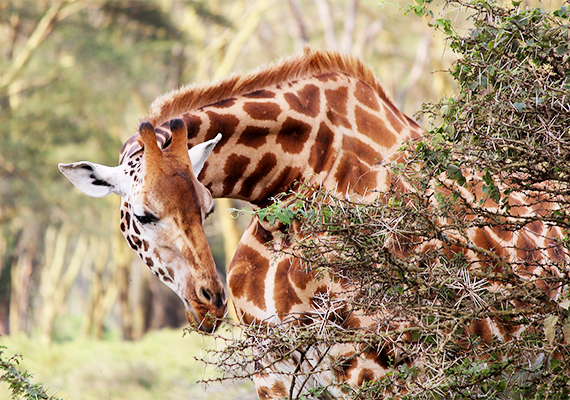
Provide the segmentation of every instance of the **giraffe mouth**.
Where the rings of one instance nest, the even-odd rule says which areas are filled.
[[[188,300],[184,299],[185,307],[185,312],[189,325],[193,328],[201,332],[208,333],[212,333],[216,331],[220,324],[219,317],[215,316],[208,311],[204,313],[202,317],[199,316],[195,309]]]

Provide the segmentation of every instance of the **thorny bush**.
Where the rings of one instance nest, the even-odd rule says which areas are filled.
[[[458,83],[458,93],[435,104],[425,104],[422,112],[430,121],[430,127],[421,141],[406,143],[398,160],[376,168],[389,168],[395,183],[389,190],[376,193],[376,200],[367,203],[304,186],[256,214],[272,223],[297,224],[288,234],[293,246],[286,251],[301,259],[303,267],[353,284],[350,293],[323,297],[307,324],[296,324],[297,315],[277,325],[262,324],[241,327],[240,334],[215,354],[214,363],[224,374],[221,379],[252,376],[272,366],[262,364],[263,358],[271,353],[276,365],[296,354],[298,359],[312,349],[326,349],[339,343],[358,343],[362,349],[377,349],[379,343],[393,343],[408,360],[422,359],[421,367],[409,362],[397,366],[381,381],[366,384],[358,390],[343,388],[357,399],[375,399],[405,384],[408,392],[399,398],[568,398],[570,394],[570,271],[565,260],[504,259],[497,249],[478,247],[468,241],[467,232],[474,229],[497,228],[517,235],[538,225],[557,228],[561,233],[554,241],[565,252],[570,251],[568,235],[570,202],[570,51],[569,6],[549,13],[539,9],[503,8],[490,1],[445,1],[446,5],[468,11],[474,27],[462,35],[456,32],[450,19],[431,19],[434,26],[445,31],[451,48],[459,56],[450,73]],[[414,322],[402,329],[369,330],[343,327],[339,320],[348,312],[373,316],[389,309],[390,315]],[[509,340],[483,343],[477,335],[470,335],[465,328],[488,317],[509,326],[525,325],[525,331]],[[538,264],[548,271],[548,286],[562,289],[555,299],[513,271],[534,269]],[[325,364],[287,371],[298,383],[321,371]],[[303,384],[290,398],[325,396],[328,388],[305,390]],[[408,7],[419,15],[433,16],[429,2],[416,0],[416,5]],[[489,268],[474,267],[473,260],[465,256],[469,250],[495,267]],[[523,215],[511,199],[524,198],[530,212]],[[379,321],[380,326],[388,327],[391,321]],[[405,333],[413,340],[401,339]]]

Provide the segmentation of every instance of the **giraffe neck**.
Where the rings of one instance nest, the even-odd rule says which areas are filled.
[[[300,181],[345,193],[365,194],[368,189],[378,189],[385,180],[374,168],[375,164],[392,154],[404,140],[418,136],[421,130],[416,124],[396,109],[386,97],[358,79],[339,73],[328,73],[280,84],[250,93],[221,101],[180,116],[187,124],[189,145],[192,146],[222,133],[222,139],[208,159],[199,179],[211,191],[213,196],[243,199],[259,206],[265,205],[271,197],[286,191]],[[156,131],[168,137],[168,125],[165,124]]]

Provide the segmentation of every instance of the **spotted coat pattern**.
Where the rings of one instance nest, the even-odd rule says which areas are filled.
[[[184,87],[156,100],[147,119],[155,128],[158,144],[166,149],[171,141],[170,121],[177,117],[185,122],[189,148],[222,134],[222,139],[215,147],[197,178],[215,198],[226,197],[247,200],[256,208],[270,205],[273,196],[293,188],[299,182],[369,199],[371,189],[386,190],[390,182],[390,175],[378,165],[391,158],[404,141],[421,136],[422,129],[393,105],[369,69],[356,59],[330,52],[306,50],[302,53],[243,76],[235,76],[211,85]],[[242,237],[227,274],[228,287],[239,318],[244,322],[261,321],[265,323],[277,322],[289,314],[301,315],[312,310],[319,294],[340,291],[339,285],[328,280],[315,280],[313,275],[303,270],[296,259],[273,252],[275,247],[284,246],[279,234],[282,227],[269,225],[255,217]],[[471,232],[469,238],[475,246],[498,251],[505,259],[521,257],[565,257],[556,246],[548,246],[558,232],[538,224],[522,234],[485,229]],[[309,385],[327,383],[334,378],[355,386],[385,375],[391,365],[409,361],[387,351],[372,354],[362,354],[333,372],[313,377]],[[176,278],[168,268],[154,268],[155,259],[161,256],[161,250],[137,238],[137,223],[133,221],[131,205],[126,202],[121,206],[121,227],[129,244],[164,283],[171,285]],[[263,399],[283,398],[289,394],[290,377],[277,373],[295,368],[294,361],[275,366],[275,374],[265,374],[256,379],[258,395]],[[127,141],[121,150],[121,164],[127,164],[133,180],[141,179],[141,142],[138,134]],[[518,334],[489,320],[479,322],[468,328],[486,340]],[[328,356],[333,360],[352,354],[354,350],[349,344],[333,348]],[[524,213],[530,212],[525,205],[525,199],[513,197],[512,201]],[[369,323],[354,316],[343,323],[354,326]],[[484,264],[490,260],[468,251],[467,256]],[[539,241],[544,250],[521,253],[521,249],[533,249]],[[342,398],[342,392],[332,394]],[[531,276],[537,271],[526,271]]]

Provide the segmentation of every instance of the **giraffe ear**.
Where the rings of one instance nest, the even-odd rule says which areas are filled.
[[[190,159],[194,174],[197,177],[201,171],[207,158],[210,154],[214,148],[217,143],[221,140],[222,136],[219,132],[216,137],[210,140],[203,143],[197,145],[193,147],[188,151]]]
[[[106,196],[112,193],[122,196],[124,194],[120,187],[119,172],[122,172],[122,166],[110,167],[84,161],[68,164],[58,164],[59,169],[80,191],[89,196],[98,198]]]

